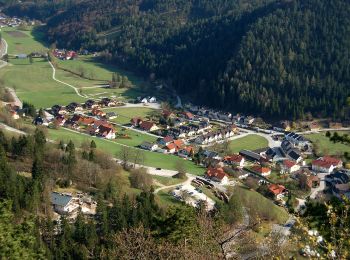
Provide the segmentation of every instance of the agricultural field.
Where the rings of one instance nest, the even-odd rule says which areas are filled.
[[[69,143],[69,140],[73,140],[77,146],[84,142],[94,140],[97,145],[97,147],[115,156],[119,156],[120,152],[121,152],[122,144],[110,140],[94,137],[73,132],[63,128],[57,130],[51,129],[48,130],[48,138],[53,140],[58,141],[62,140]],[[157,153],[146,151],[144,151],[145,159],[144,163],[146,166],[157,167],[172,170],[176,170],[176,163],[181,159],[176,156]],[[201,167],[194,164],[190,161],[184,160],[185,167],[188,172],[197,175],[204,175],[204,168]]]
[[[117,118],[110,120],[116,123],[123,124],[129,124],[131,119],[134,117],[140,117],[145,118],[154,114],[158,113],[157,110],[151,108],[145,107],[119,107],[115,108],[108,108],[102,109],[106,112],[115,112],[118,116]]]
[[[334,143],[330,141],[328,137],[325,136],[326,132],[322,132],[324,133],[318,133],[305,135],[305,138],[309,139],[316,147],[315,147],[320,154],[325,155],[343,155],[345,151],[350,153],[350,146],[345,144],[339,143]],[[339,135],[348,134],[350,135],[350,131],[338,131]]]
[[[243,149],[254,150],[266,147],[268,146],[268,142],[265,138],[258,135],[255,135],[253,134],[231,141],[229,145],[229,149],[234,153],[238,153],[239,151]]]

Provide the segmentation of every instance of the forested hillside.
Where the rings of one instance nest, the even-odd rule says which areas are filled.
[[[56,42],[58,46],[72,48],[86,48],[103,52],[105,60],[117,63],[146,76],[154,73],[157,77],[165,80],[181,93],[191,97],[195,102],[238,112],[256,113],[265,116],[299,118],[310,112],[319,117],[330,116],[343,119],[349,116],[345,109],[346,98],[350,95],[349,79],[350,75],[349,53],[350,45],[350,2],[345,0],[328,1],[324,0],[293,0],[289,1],[259,0],[216,1],[210,0],[151,0],[135,1],[129,0],[63,1],[35,4],[36,12],[30,13],[33,3],[27,3],[12,5],[4,11],[11,14],[32,16],[47,21],[47,37],[49,41]]]

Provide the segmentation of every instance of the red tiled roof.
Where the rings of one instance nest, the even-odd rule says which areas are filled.
[[[224,172],[223,168],[213,168],[211,167],[207,169],[207,171],[206,175],[211,178],[214,177],[220,180],[221,180],[226,176],[228,175]]]
[[[188,112],[184,112],[183,114],[188,118],[193,118],[194,116],[192,113]]]
[[[320,167],[329,168],[332,166],[336,166],[341,163],[341,160],[329,156],[325,156],[313,161],[312,160],[312,165],[315,165]]]
[[[284,186],[283,185],[271,184],[268,188],[270,192],[271,192],[275,195],[278,195],[284,193],[286,190]]]
[[[173,143],[171,143],[167,145],[166,148],[168,150],[172,150],[177,148],[175,144]]]
[[[177,148],[181,148],[184,144],[182,140],[180,139],[176,139],[178,140],[174,140],[174,144],[175,144]]]
[[[288,168],[290,169],[291,168],[296,165],[296,163],[292,161],[288,160],[284,160],[286,161],[283,161],[283,165]]]
[[[225,156],[224,159],[225,161],[229,161],[239,163],[242,161],[243,158],[244,157],[238,154],[233,154],[235,155]]]

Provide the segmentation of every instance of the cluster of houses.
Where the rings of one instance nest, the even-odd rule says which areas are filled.
[[[52,51],[52,54],[57,58],[61,60],[72,60],[78,58],[78,53],[74,51],[70,50],[60,49],[56,49]]]
[[[6,27],[17,27],[25,23],[26,24],[22,19],[15,17],[9,17],[2,15],[0,15],[0,26],[1,28]],[[30,24],[33,24],[35,22],[30,22]]]
[[[96,210],[97,204],[92,198],[92,197],[82,193],[80,193],[74,196],[73,194],[69,193],[51,192],[51,202],[53,206],[54,211],[59,215],[65,216],[69,219],[74,220],[77,216],[79,212],[83,213],[83,214],[92,216],[96,214]]]

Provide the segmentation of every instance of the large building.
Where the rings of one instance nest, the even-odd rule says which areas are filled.
[[[312,170],[316,171],[317,172],[329,173],[333,172],[333,170],[337,168],[341,168],[343,163],[340,159],[335,158],[328,156],[323,156],[325,157],[321,157],[316,160],[312,161]]]

